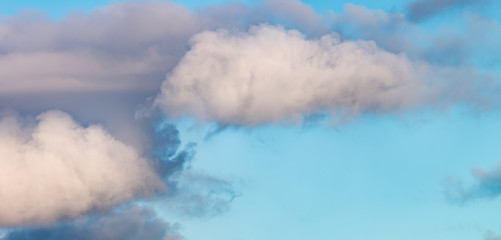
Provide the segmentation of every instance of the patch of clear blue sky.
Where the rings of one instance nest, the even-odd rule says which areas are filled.
[[[15,0],[0,0],[0,12],[5,15],[12,15],[18,12],[26,10],[40,10],[48,13],[51,17],[56,19],[64,16],[72,12],[85,12],[111,3],[123,1],[124,0],[91,0],[81,1],[37,0],[25,0],[21,1]],[[376,1],[355,0],[349,2],[355,4],[364,5],[370,8],[387,10],[388,11],[400,9],[401,7],[406,1],[388,0]],[[305,0],[304,2],[312,6],[318,13],[326,13],[330,10],[337,12],[342,11],[345,1],[339,1],[335,0],[331,1],[319,0]],[[230,0],[213,0],[209,1],[191,0],[174,0],[192,9],[203,6],[228,2],[234,2]],[[242,0],[239,2],[254,3],[257,1],[246,0]]]
[[[224,131],[207,142],[202,141],[204,131],[200,129],[190,129],[191,124],[185,122],[181,126],[184,138],[201,142],[193,168],[217,175],[244,180],[243,195],[236,199],[230,212],[209,221],[183,220],[189,239],[195,240],[211,238],[220,240],[247,239],[342,239],[365,240],[369,237],[373,239],[398,240],[435,240],[452,239],[459,240],[480,239],[488,229],[501,232],[499,224],[501,217],[498,213],[501,209],[501,201],[478,200],[464,205],[449,204],[444,197],[444,183],[450,177],[459,177],[471,183],[470,167],[491,169],[501,157],[499,146],[501,128],[497,127],[500,117],[497,113],[476,115],[466,111],[452,110],[443,113],[419,114],[403,117],[368,117],[339,128],[325,127],[316,127],[305,129],[299,127],[270,126],[252,130]]]
[[[208,129],[204,127],[193,128],[190,121],[181,121],[180,126],[183,142],[198,141],[198,152],[193,163],[193,168],[219,176],[243,181],[242,196],[236,199],[230,212],[209,220],[189,219],[178,219],[183,225],[182,233],[192,240],[217,239],[222,240],[289,239],[330,239],[439,240],[447,239],[462,240],[481,239],[487,229],[501,234],[501,200],[480,200],[460,206],[446,203],[443,193],[443,183],[450,175],[471,181],[470,167],[490,169],[501,159],[500,141],[501,137],[500,116],[493,113],[475,114],[456,109],[441,113],[415,114],[402,119],[397,117],[367,117],[336,129],[329,127],[313,127],[306,129],[295,126],[269,126],[251,130],[224,131],[207,141],[202,140]],[[8,15],[27,9],[43,10],[56,19],[74,11],[81,12],[91,10],[117,1],[96,0],[78,1],[0,0],[0,13]],[[401,10],[405,2],[394,0],[379,1],[355,0],[349,2],[366,6],[370,9]],[[344,1],[304,0],[318,12],[325,13],[329,9],[335,12],[342,12]],[[227,1],[185,1],[179,1],[193,9],[198,6]],[[499,5],[496,1],[492,7],[484,10],[490,17],[499,18]],[[438,17],[422,24],[433,29],[443,21],[454,21]],[[171,213],[165,213],[166,219],[173,220]]]

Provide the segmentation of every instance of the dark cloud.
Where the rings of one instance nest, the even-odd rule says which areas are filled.
[[[409,3],[406,7],[408,14],[409,19],[413,21],[421,21],[432,17],[440,14],[444,12],[455,8],[467,6],[472,5],[482,5],[486,4],[490,2],[489,0],[416,0]]]
[[[86,240],[180,240],[184,238],[178,233],[178,225],[166,222],[158,218],[153,210],[142,207],[132,206],[124,209],[100,215],[90,216],[75,220],[45,227],[21,228],[8,231],[6,235],[0,239],[3,240],[67,240],[71,239]]]
[[[499,162],[495,168],[490,171],[485,170],[477,168],[473,168],[471,171],[475,181],[473,185],[466,187],[461,180],[451,181],[448,185],[446,191],[446,196],[451,200],[455,202],[463,202],[481,198],[491,199],[499,197],[501,194],[501,162]]]

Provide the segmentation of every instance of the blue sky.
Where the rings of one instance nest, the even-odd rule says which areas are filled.
[[[304,239],[365,239],[369,236],[375,239],[441,239],[445,238],[464,239],[481,239],[487,229],[499,232],[499,217],[496,213],[500,208],[499,200],[480,200],[462,204],[447,202],[444,193],[444,186],[449,178],[461,178],[471,181],[470,168],[476,166],[488,169],[497,163],[496,116],[467,116],[463,113],[453,112],[430,116],[412,116],[418,119],[370,119],[337,129],[322,128],[304,129],[298,128],[266,127],[249,133],[241,131],[225,132],[199,146],[199,154],[193,166],[224,176],[231,176],[246,180],[241,197],[237,198],[230,212],[209,221],[193,220],[185,223],[186,227],[197,230],[192,233],[193,239],[203,239],[209,232],[219,239],[270,239],[277,238]]]
[[[425,0],[403,1],[342,1],[292,0],[248,1],[236,6],[232,1],[135,2],[94,0],[83,3],[52,1],[0,1],[0,63],[5,64],[0,77],[0,132],[0,158],[0,167],[13,171],[3,179],[5,192],[0,191],[0,206],[14,211],[0,215],[0,239],[61,239],[76,235],[83,239],[126,239],[105,234],[109,222],[140,227],[116,230],[133,239],[189,239],[193,240],[316,239],[501,240],[501,176],[499,80],[501,29],[499,3],[493,1]],[[46,208],[16,211],[22,204],[31,205],[38,199]],[[45,12],[49,19],[37,18],[25,9]],[[55,180],[41,183],[34,180],[41,175]],[[159,236],[129,229],[147,229]],[[306,121],[310,116],[324,116],[311,122]],[[75,199],[86,199],[83,205],[75,204]],[[48,189],[45,196],[38,189]]]

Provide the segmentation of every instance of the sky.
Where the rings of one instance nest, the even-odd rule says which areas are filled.
[[[471,240],[501,240],[501,153],[499,149],[501,111],[501,24],[501,3],[487,0],[325,1],[316,0],[202,1],[120,1],[108,0],[76,1],[0,0],[0,240],[58,240],[62,239],[117,240],[212,240],[298,239]]]

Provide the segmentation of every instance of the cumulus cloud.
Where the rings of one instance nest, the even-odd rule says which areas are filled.
[[[416,0],[411,2],[406,6],[409,18],[415,21],[419,21],[427,19],[440,14],[448,10],[453,9],[459,7],[478,4],[479,5],[487,4],[491,1],[487,0]]]
[[[4,237],[0,237],[1,240],[66,240],[70,239],[89,240],[136,240],[140,239],[149,240],[180,240],[184,239],[178,232],[178,225],[166,222],[157,218],[155,212],[151,209],[134,206],[125,209],[97,216],[93,216],[79,219],[47,227],[41,227],[17,229],[7,233]]]
[[[334,34],[324,36],[319,39],[308,39],[297,31],[269,25],[252,27],[248,32],[209,31],[196,35],[191,41],[191,49],[168,76],[162,87],[162,93],[155,99],[155,104],[163,109],[169,117],[177,117],[192,115],[203,121],[215,121],[222,124],[255,126],[263,123],[276,122],[294,122],[299,120],[305,115],[321,112],[342,112],[348,115],[355,115],[365,112],[378,113],[393,112],[415,106],[426,94],[427,86],[422,80],[425,73],[425,66],[411,61],[404,55],[395,54],[379,49],[373,41],[340,41],[338,36]]]
[[[473,199],[482,198],[486,198],[490,199],[495,198],[501,195],[501,162],[499,162],[495,168],[490,171],[478,168],[474,168],[471,170],[472,174],[475,179],[475,183],[471,186],[465,187],[462,181],[458,180],[453,182],[448,185],[446,191],[446,195],[450,200],[455,201],[461,202],[468,201]]]
[[[34,121],[8,116],[3,117],[0,121],[0,213],[0,226],[10,226],[48,224],[66,218],[74,218],[92,211],[109,209],[138,197],[152,196],[156,191],[165,190],[165,185],[148,163],[135,149],[115,139],[98,125],[82,126],[76,123],[68,114],[57,111],[49,111],[38,116]]]

